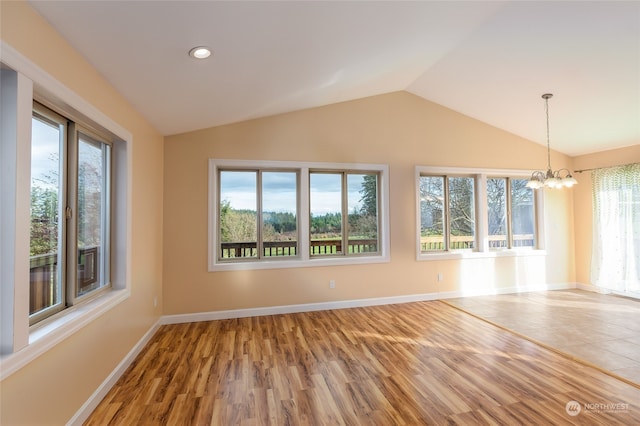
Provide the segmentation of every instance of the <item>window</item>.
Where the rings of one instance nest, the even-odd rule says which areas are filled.
[[[219,249],[219,260],[262,259],[274,260],[280,258],[295,257],[298,253],[298,175],[298,171],[242,170],[228,170],[220,169],[219,174],[220,189],[219,218],[220,251]]]
[[[131,133],[56,80],[16,51],[3,44],[2,61],[0,65],[0,105],[2,109],[0,116],[0,247],[0,292],[0,353],[3,357],[0,382],[129,297],[131,292],[131,176],[132,160],[130,155]],[[30,254],[32,229],[34,231],[33,246],[42,255],[38,261]],[[31,292],[31,279],[45,281],[45,285]],[[38,170],[37,155],[46,165]],[[100,181],[100,195],[95,189],[95,181]],[[48,108],[34,106],[34,100]],[[49,259],[43,259],[48,253],[56,253]],[[72,218],[66,219],[67,205]],[[37,131],[43,136],[36,139]],[[31,181],[32,171],[36,182]]]
[[[352,263],[388,262],[388,203],[386,193],[388,186],[388,167],[383,165],[326,163],[256,162],[237,160],[210,160],[210,270],[220,270],[311,266]]]
[[[490,249],[499,249],[519,247],[535,247],[535,217],[534,194],[533,190],[526,187],[527,179],[504,177],[489,177],[487,181],[488,243]]]
[[[591,281],[594,285],[635,297],[640,297],[640,163],[592,170],[593,192],[593,237],[591,271]]]
[[[79,302],[97,291],[110,285],[110,179],[111,147],[105,140],[37,103],[34,106],[32,121],[30,229],[30,268],[29,307],[30,323],[35,323]]]
[[[536,197],[534,191],[526,187],[528,172],[508,170],[472,170],[468,169],[416,167],[417,191],[417,251],[419,259],[440,258],[444,255],[485,253],[500,251],[506,254],[515,250],[542,248],[542,244],[537,239],[538,227],[541,222],[541,197]]]
[[[374,172],[365,173],[361,172],[340,172],[310,171],[310,256],[328,256],[353,255],[378,252],[378,173]]]
[[[475,222],[474,181],[473,177],[455,176],[420,176],[420,196],[421,250],[425,252],[466,249],[472,249],[476,246],[475,237]]]

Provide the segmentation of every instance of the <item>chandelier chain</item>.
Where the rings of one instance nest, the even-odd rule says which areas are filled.
[[[548,100],[554,95],[550,93],[546,93],[541,96],[545,101],[546,128],[547,146],[547,167],[546,174],[543,170],[534,171],[526,185],[528,188],[535,189],[546,187],[552,188],[571,187],[577,183],[577,180],[572,177],[570,171],[565,168],[560,169],[556,171],[552,170],[551,165],[550,138],[549,111]]]
[[[550,157],[551,159],[550,150],[550,136],[549,129],[549,113],[548,102],[549,96],[545,96],[545,104],[546,122],[546,126],[547,146],[548,168],[548,170],[551,170]]]

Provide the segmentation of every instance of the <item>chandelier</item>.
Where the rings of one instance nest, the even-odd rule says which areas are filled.
[[[546,122],[547,136],[547,168],[546,172],[542,171],[534,171],[526,185],[529,188],[536,189],[544,187],[553,188],[571,187],[578,183],[575,178],[573,178],[569,170],[565,168],[554,171],[552,170],[550,160],[549,123],[549,119],[548,100],[554,95],[550,94],[543,94],[542,97],[545,101]]]

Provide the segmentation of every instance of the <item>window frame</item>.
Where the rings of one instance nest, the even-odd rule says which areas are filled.
[[[84,301],[97,297],[111,288],[111,224],[112,216],[111,177],[113,173],[111,154],[113,146],[107,135],[91,130],[79,123],[34,100],[32,116],[59,126],[62,134],[60,142],[60,181],[58,233],[59,240],[58,250],[61,254],[59,258],[60,301],[54,305],[37,311],[29,315],[29,325],[33,326]],[[98,276],[105,280],[104,284],[83,294],[79,294],[78,273],[78,242],[80,209],[79,204],[79,158],[81,135],[92,142],[100,144],[103,163],[102,171],[104,175],[101,184],[101,238],[103,250],[98,259]]]
[[[524,176],[503,176],[487,175],[485,179],[503,179],[505,182],[505,204],[506,226],[506,241],[507,247],[489,247],[489,250],[493,251],[516,250],[535,250],[540,239],[537,230],[538,221],[536,219],[537,214],[536,203],[536,199],[540,197],[539,192],[534,189],[530,189],[533,195],[534,218],[533,222],[534,230],[533,238],[534,242],[533,246],[517,246],[515,243],[515,235],[513,223],[513,180],[528,180],[528,177]],[[487,198],[485,193],[485,195],[485,201]]]
[[[280,261],[300,258],[300,195],[300,170],[293,168],[267,168],[263,167],[259,168],[241,167],[219,167],[217,170],[217,194],[221,193],[221,183],[220,175],[224,172],[255,172],[256,176],[256,257],[246,257],[228,258],[222,257],[221,250],[217,250],[217,262],[222,263],[249,262],[263,262],[267,259],[270,261]],[[296,255],[292,256],[272,257],[268,257],[264,256],[264,220],[263,203],[264,197],[262,184],[264,173],[269,173],[271,172],[295,173],[296,179]],[[217,219],[216,228],[217,235],[221,235],[222,222]],[[221,217],[221,204],[219,201],[216,206],[217,210],[216,214],[218,219]]]
[[[58,125],[61,135],[57,144],[62,157],[58,163],[59,180],[58,187],[59,192],[58,209],[59,220],[57,226],[58,241],[57,248],[59,255],[57,259],[59,266],[57,273],[58,284],[55,291],[60,299],[56,304],[44,308],[29,315],[29,322],[31,326],[66,309],[69,295],[67,288],[67,263],[68,249],[66,236],[69,228],[67,220],[63,219],[65,208],[68,204],[69,189],[68,178],[69,165],[67,152],[70,140],[69,120],[65,117],[33,100],[32,119],[37,119],[50,125]],[[33,133],[32,138],[29,142],[33,147]],[[29,295],[30,302],[33,295]],[[31,292],[31,280],[29,286]]]
[[[534,201],[534,207],[535,247],[513,247],[501,249],[489,249],[488,233],[487,178],[509,178],[526,179],[531,175],[531,171],[514,169],[496,169],[474,168],[446,167],[423,166],[417,165],[415,169],[416,229],[416,260],[421,261],[510,256],[546,256],[544,236],[544,193],[540,191],[533,191]],[[433,176],[448,177],[474,177],[475,181],[475,215],[476,219],[475,230],[476,248],[472,250],[466,249],[451,250],[447,245],[447,250],[428,252],[423,252],[421,248],[421,217],[420,194],[420,180],[421,176]],[[445,221],[451,220],[446,216]],[[509,214],[508,221],[512,220]]]
[[[208,187],[208,272],[241,270],[309,267],[354,264],[385,263],[390,261],[389,238],[389,166],[384,164],[333,163],[278,161],[217,159],[213,158],[209,160]],[[269,259],[246,258],[238,261],[219,260],[219,208],[220,202],[219,171],[231,169],[259,170],[270,171],[275,170],[298,171],[299,184],[298,189],[298,256]],[[310,173],[315,171],[336,172],[375,172],[379,174],[378,193],[378,229],[379,251],[374,252],[335,256],[310,256]]]
[[[338,257],[375,256],[381,252],[380,235],[381,224],[379,212],[380,208],[380,188],[381,172],[377,170],[370,170],[366,169],[356,170],[316,169],[310,169],[308,174],[329,174],[340,175],[341,199],[341,236],[340,240],[342,249],[340,253],[331,254],[321,253],[316,254],[309,252],[310,258],[334,258]],[[378,201],[377,206],[377,215],[376,219],[377,225],[377,250],[368,252],[349,253],[349,238],[350,234],[349,227],[349,197],[348,188],[350,175],[377,175],[376,196]],[[312,242],[311,227],[308,227],[308,240]],[[309,197],[311,196],[311,190],[309,185]],[[309,210],[309,218],[312,216]],[[311,177],[309,177],[309,184],[310,184]]]
[[[3,178],[0,182],[3,207],[0,216],[0,230],[3,255],[0,259],[0,289],[5,296],[0,299],[0,314],[2,326],[0,345],[3,367],[0,371],[0,381],[10,376],[130,297],[131,293],[131,273],[132,167],[131,145],[133,138],[131,133],[29,60],[10,45],[0,40],[0,61],[2,65],[2,151],[8,155],[0,158]],[[111,261],[111,289],[98,296],[77,304],[71,309],[66,309],[32,326],[29,323],[29,228],[31,148],[31,130],[34,100],[89,129],[107,134],[113,142],[112,157],[112,215],[111,242],[113,250]],[[4,204],[8,199],[15,200],[8,204]]]
[[[477,195],[476,186],[477,180],[475,175],[467,174],[452,174],[430,173],[421,173],[418,179],[418,203],[420,203],[420,184],[419,179],[424,177],[437,178],[442,179],[443,203],[443,249],[424,252],[429,254],[436,253],[459,252],[471,252],[476,251],[472,248],[451,249],[452,241],[452,222],[450,214],[451,210],[451,197],[450,192],[451,184],[450,179],[454,178],[473,179],[473,207],[474,233],[472,241],[474,248],[478,245],[477,225],[478,219],[478,213],[477,209],[478,203],[476,199]],[[422,211],[419,205],[419,214],[421,215]],[[421,216],[417,219],[421,222]],[[421,240],[420,242],[420,251],[421,249]]]
[[[98,266],[101,276],[106,280],[104,284],[81,295],[77,277],[77,261],[76,268],[68,268],[72,272],[68,282],[69,296],[69,304],[72,306],[95,297],[111,288],[111,230],[113,217],[112,206],[111,180],[114,173],[112,157],[113,145],[108,136],[91,130],[79,123],[73,123],[70,142],[71,154],[69,158],[73,163],[72,167],[75,176],[69,176],[76,179],[69,186],[72,198],[68,204],[72,209],[72,218],[70,222],[71,233],[68,234],[68,241],[69,250],[68,257],[71,262],[71,254],[78,255],[77,251],[79,228],[79,166],[81,134],[91,142],[100,144],[102,148],[106,147],[106,151],[101,148],[101,155],[103,162],[103,169],[101,201],[104,205],[101,209],[101,239],[104,249]]]

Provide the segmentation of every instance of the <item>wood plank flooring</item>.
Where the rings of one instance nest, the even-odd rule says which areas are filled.
[[[369,425],[391,425],[450,424],[471,425],[560,424],[593,425],[640,424],[640,389],[525,340],[439,301],[180,324],[162,326],[149,343],[85,423],[89,425]]]

